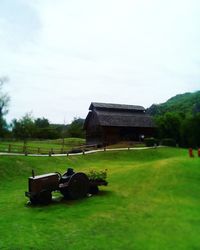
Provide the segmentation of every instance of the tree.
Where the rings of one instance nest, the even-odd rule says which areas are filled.
[[[85,134],[83,130],[84,119],[80,118],[74,118],[71,124],[68,125],[67,129],[67,133],[68,137],[72,137],[83,138],[85,137]]]
[[[189,117],[182,122],[181,131],[181,142],[182,146],[193,147],[200,147],[200,113],[197,113],[195,116],[191,117]]]
[[[160,106],[155,104],[153,104],[147,109],[147,113],[150,115],[155,116],[153,115],[158,115],[162,113],[161,110]]]
[[[12,124],[12,128],[13,134],[15,138],[22,139],[26,142],[26,140],[30,138],[34,138],[35,132],[36,132],[36,128],[33,117],[32,116],[30,113],[28,113],[20,119],[19,120],[15,119],[13,120]]]
[[[158,134],[160,138],[170,138],[174,139],[177,143],[180,141],[180,134],[181,120],[181,116],[177,113],[168,112],[162,116],[160,116],[155,119],[158,130]]]
[[[35,121],[36,131],[35,138],[44,139],[55,139],[61,137],[61,133],[56,125],[53,125],[49,123],[48,119],[44,118],[37,118]]]
[[[193,114],[196,115],[198,113],[200,113],[200,101],[198,100],[199,101],[195,103],[193,107]]]
[[[35,121],[35,123],[36,127],[41,128],[45,128],[49,127],[50,123],[49,123],[48,119],[47,119],[43,117],[44,118],[37,118]]]
[[[8,81],[8,78],[4,77],[0,77],[0,136],[2,137],[4,136],[7,129],[7,124],[5,118],[4,120],[4,116],[8,113],[8,107],[10,100],[10,98],[7,93],[3,92],[3,87],[4,83]]]
[[[46,139],[51,138],[50,133],[51,135],[50,126],[48,119],[47,119],[43,117],[44,118],[38,118],[33,122],[35,122],[36,132],[35,137],[41,139]]]

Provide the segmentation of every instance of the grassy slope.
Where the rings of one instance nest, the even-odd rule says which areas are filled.
[[[85,143],[85,139],[79,138],[65,138],[64,141],[64,149],[63,146],[63,141],[62,139],[48,140],[43,140],[37,141],[31,140],[27,142],[28,152],[31,153],[37,153],[37,149],[40,148],[41,152],[44,153],[48,153],[51,149],[56,150],[60,150],[63,148],[64,150],[68,150],[74,147],[77,147],[84,144]],[[10,144],[12,145],[12,149],[17,151],[22,152],[24,144],[24,142],[22,141],[4,141],[0,143],[0,152],[3,152],[8,151],[8,145]]]
[[[200,249],[199,237],[200,229],[200,215],[199,211],[200,203],[200,170],[200,159],[196,157],[192,159],[188,158],[186,150],[165,148],[136,151],[116,152],[105,152],[93,155],[54,158],[54,157],[35,158],[27,157],[0,157],[0,164],[0,249],[88,249],[142,249]],[[27,207],[24,192],[27,188],[27,179],[33,167],[39,174],[54,171],[64,171],[69,165],[77,170],[84,171],[90,168],[103,169],[108,168],[109,186],[102,188],[102,192],[98,195],[78,201],[54,201],[50,206]]]

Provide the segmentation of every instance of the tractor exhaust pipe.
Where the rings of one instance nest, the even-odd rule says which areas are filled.
[[[32,176],[34,179],[35,175],[34,170],[32,168]]]

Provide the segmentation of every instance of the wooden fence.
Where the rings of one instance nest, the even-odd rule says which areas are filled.
[[[63,146],[54,148],[52,147],[47,148],[41,147],[36,147],[24,145],[6,144],[2,144],[1,142],[0,147],[0,152],[7,153],[18,153],[27,155],[30,154],[39,154],[37,155],[44,154],[50,154],[48,155],[56,154],[62,154],[75,153],[79,153],[94,149],[98,148],[97,147],[96,145],[78,145],[77,147],[73,147],[69,149],[69,147],[67,148]]]

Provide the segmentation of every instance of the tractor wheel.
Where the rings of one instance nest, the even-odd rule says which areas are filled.
[[[45,205],[49,204],[52,200],[52,193],[49,191],[42,191],[38,196],[38,200],[39,204],[44,204]]]
[[[67,187],[60,190],[62,194],[63,194],[66,199],[71,199],[75,200],[76,199],[80,199],[86,196],[88,192],[89,188],[89,180],[86,174],[82,173],[77,173],[73,175],[72,175],[68,183],[68,185]]]
[[[90,186],[89,191],[90,194],[94,194],[94,195],[98,193],[99,191],[99,190],[98,186]]]
[[[30,198],[30,201],[32,205],[36,205],[40,202],[39,201],[37,197],[34,197]]]

